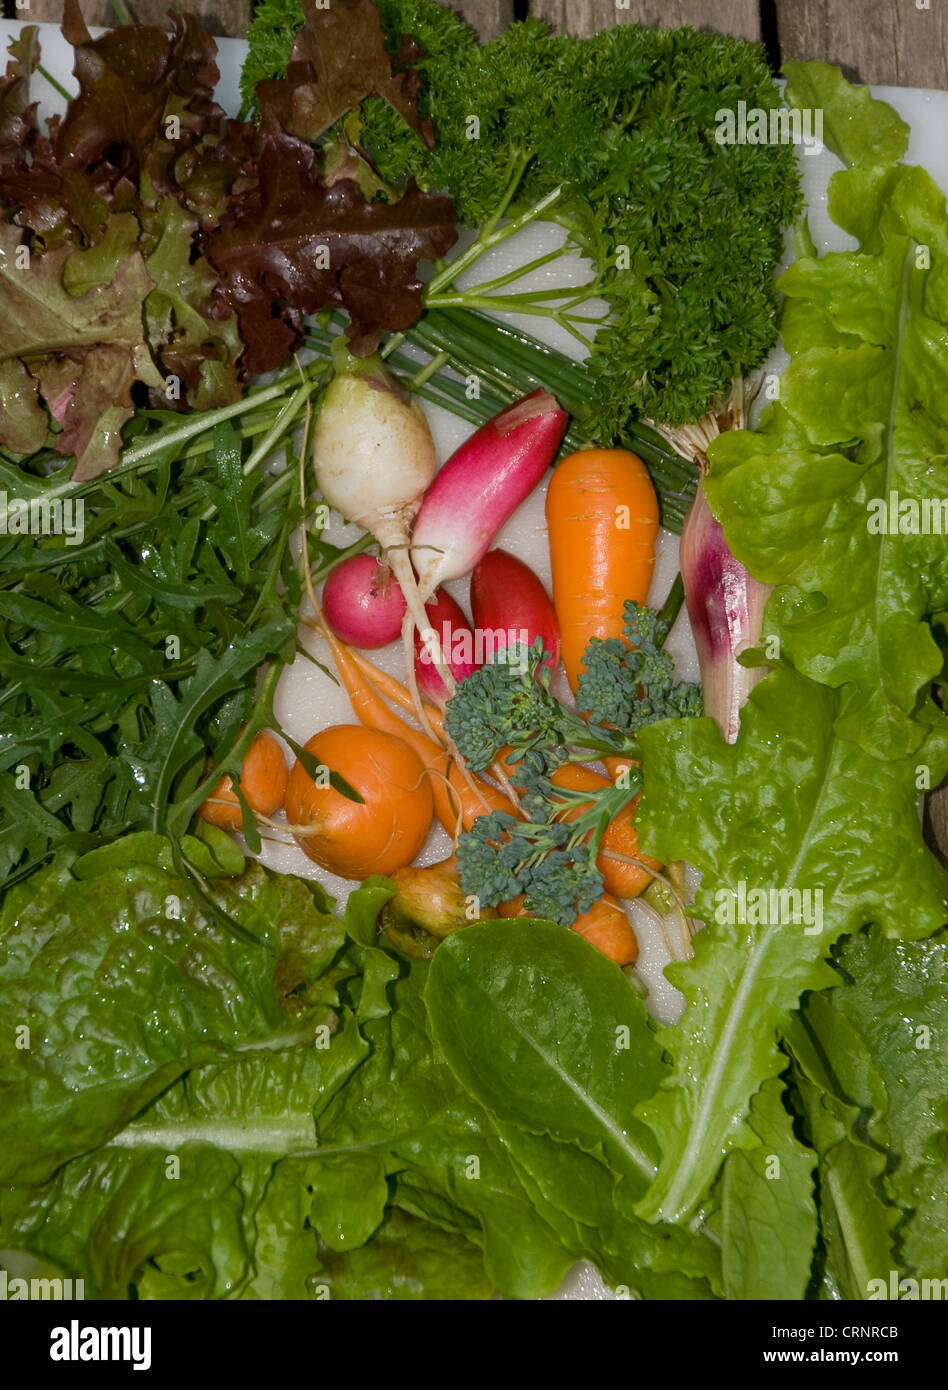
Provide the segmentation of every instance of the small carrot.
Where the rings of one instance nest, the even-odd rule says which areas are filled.
[[[570,927],[602,953],[621,966],[634,963],[638,956],[638,943],[628,918],[620,903],[610,893],[606,893],[586,912],[578,915]],[[498,911],[501,918],[526,917],[534,916],[525,907],[525,895],[521,894],[508,902],[499,905]]]
[[[240,787],[251,810],[260,815],[270,816],[282,807],[287,788],[288,772],[282,748],[277,739],[267,730],[262,730],[253,741],[244,757],[240,778]],[[201,819],[226,830],[240,831],[242,826],[241,806],[230,775],[222,778],[197,813]]]
[[[610,821],[600,841],[596,865],[603,877],[606,890],[622,898],[635,897],[645,889],[661,866],[660,862],[643,856],[639,849],[634,817],[639,799],[637,795]],[[566,789],[584,791],[599,791],[612,785],[609,779],[580,764],[564,762],[553,772],[550,779],[555,785]],[[589,803],[580,803],[564,814],[562,820],[569,821],[576,819],[586,810]]]
[[[585,913],[576,918],[571,928],[602,953],[620,966],[634,963],[638,956],[638,942],[627,916],[621,905],[607,892]]]
[[[304,748],[325,766],[339,771],[364,800],[356,802],[328,784],[316,783],[298,760],[289,775],[285,810],[293,836],[305,853],[325,870],[358,881],[373,873],[387,874],[409,865],[422,848],[430,828],[433,806],[431,788],[419,756],[406,742],[390,734],[356,725],[337,725],[326,728],[309,739]]]
[[[575,689],[590,638],[621,638],[626,600],[646,603],[653,571],[659,520],[657,497],[646,467],[636,455],[623,449],[588,449],[569,456],[553,469],[545,503],[551,555],[554,605],[560,628],[562,657],[571,688]]]
[[[353,711],[363,725],[393,734],[402,739],[413,749],[431,774],[431,785],[435,814],[447,833],[453,836],[459,828],[468,830],[475,819],[494,810],[504,810],[523,820],[523,812],[500,791],[462,766],[456,757],[429,736],[414,729],[390,710],[378,692],[362,674],[359,663],[351,652],[328,632],[326,637],[331,648],[337,669],[349,695]]]

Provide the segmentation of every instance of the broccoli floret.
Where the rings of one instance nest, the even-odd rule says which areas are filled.
[[[603,895],[603,880],[586,845],[573,843],[582,833],[574,823],[566,824],[559,821],[521,822],[505,812],[495,812],[477,819],[471,829],[458,839],[458,864],[464,891],[477,896],[482,906],[495,907],[525,892],[527,910],[567,927]]]
[[[595,722],[609,725],[630,734],[647,724],[666,718],[700,715],[702,706],[700,687],[686,682],[675,684],[672,658],[661,648],[669,628],[655,611],[630,600],[625,605],[624,633],[631,646],[616,639],[592,639],[584,656],[585,669],[578,678],[577,703]]]

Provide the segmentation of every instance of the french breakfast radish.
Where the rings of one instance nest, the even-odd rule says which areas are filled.
[[[373,556],[360,554],[348,558],[332,570],[323,588],[321,603],[325,620],[339,638],[351,645],[365,650],[376,650],[399,639],[407,607],[401,588],[389,565]]]
[[[413,529],[411,556],[417,572],[419,590],[425,599],[442,583],[469,573],[489,548],[493,540],[512,513],[534,489],[554,459],[569,419],[550,393],[537,389],[481,426],[445,463],[425,495]]]
[[[334,725],[316,734],[304,746],[324,767],[336,769],[364,799],[360,803],[344,796],[328,783],[316,783],[298,760],[289,775],[286,797],[286,817],[295,839],[306,854],[325,870],[360,882],[370,874],[387,874],[409,865],[423,847],[431,824],[433,808],[431,785],[419,756],[407,743],[389,733],[354,725]]]
[[[531,648],[537,636],[541,637],[549,657],[543,664],[554,670],[559,658],[559,627],[553,606],[541,581],[529,567],[516,557],[501,549],[488,551],[477,564],[472,575],[470,593],[474,625],[487,653],[520,642]]]
[[[268,730],[262,730],[253,741],[244,757],[240,778],[240,788],[252,812],[264,816],[271,816],[283,806],[287,787],[288,773],[283,750],[278,740]],[[222,778],[197,813],[200,818],[225,830],[240,831],[242,827],[242,810],[230,775]]]
[[[657,498],[648,471],[638,456],[624,449],[587,449],[567,457],[553,470],[545,502],[553,580],[553,600],[560,627],[562,657],[571,688],[575,692],[586,649],[591,638],[622,638],[625,602],[631,599],[643,605],[647,601],[654,565],[659,519]]]
[[[463,680],[482,663],[475,661],[475,635],[461,608],[446,590],[439,588],[425,606],[429,627],[422,631],[416,630],[414,637],[415,647],[415,669],[417,685],[422,694],[434,702],[443,704],[450,694],[439,674],[433,654],[432,633],[438,642],[442,653],[455,681]]]

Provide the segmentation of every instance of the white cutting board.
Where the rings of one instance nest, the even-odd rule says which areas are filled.
[[[300,657],[281,679],[275,709],[281,725],[299,744],[330,724],[355,722],[345,692],[307,660]],[[891,104],[912,127],[908,161],[925,165],[943,189],[948,190],[948,93],[904,88],[878,87],[872,93]],[[826,208],[828,179],[842,164],[826,150],[818,155],[799,155],[812,235],[820,251],[848,249],[856,244],[830,221]],[[534,569],[549,588],[550,568],[543,509],[546,488],[539,488],[516,512],[495,543],[515,553]],[[551,223],[533,226],[486,256],[468,276],[469,283],[505,272],[563,243],[563,231]],[[639,972],[650,986],[649,1008],[666,1022],[677,1016],[681,998],[663,977],[669,957],[660,938],[640,940]],[[275,870],[318,878],[337,899],[344,899],[354,885],[320,871],[295,845],[265,843],[262,861]],[[231,115],[239,111],[239,71],[247,49],[246,40],[218,39],[221,76],[216,98]],[[71,49],[55,25],[40,25],[43,64],[67,90],[74,90]],[[465,424],[441,408],[425,406],[441,462],[445,460],[470,432]],[[677,572],[678,537],[662,532],[650,601],[661,604]],[[555,1297],[574,1299],[607,1299],[612,1297],[593,1268],[579,1265]],[[685,613],[668,640],[680,678],[698,680],[697,663]],[[533,319],[510,316],[512,321],[577,359],[582,348],[565,331]],[[37,75],[33,91],[44,117],[65,109],[56,90]],[[520,289],[539,289],[546,283],[567,284],[562,259],[551,269],[541,269],[519,283]],[[450,840],[440,828],[433,831],[418,863],[432,863],[450,852]],[[402,675],[402,653],[398,646],[372,656],[393,675]],[[360,532],[335,520],[327,530],[327,538],[338,544],[355,538]],[[321,640],[302,628],[302,640],[319,660],[332,664]],[[574,256],[569,267],[570,283],[582,284],[589,274],[584,262]],[[467,579],[446,586],[469,614]],[[0,39],[4,44],[20,27],[16,21],[0,21]],[[778,346],[766,366],[778,372],[788,360]]]

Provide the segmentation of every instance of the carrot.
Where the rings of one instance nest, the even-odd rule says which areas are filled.
[[[569,456],[553,469],[545,503],[551,555],[554,605],[560,627],[562,656],[571,688],[575,692],[585,650],[591,638],[621,638],[626,600],[646,603],[652,576],[659,523],[657,498],[646,467],[636,455],[623,449],[589,449]]]
[[[634,816],[639,799],[637,795],[610,821],[601,839],[596,864],[603,877],[606,890],[622,898],[635,897],[646,888],[654,876],[652,871],[661,869],[661,862],[643,856],[639,849]],[[612,785],[609,779],[580,764],[564,763],[551,774],[551,782],[563,789],[597,791]],[[564,814],[562,820],[575,820],[588,806],[580,803]],[[642,867],[627,860],[639,860]]]
[[[374,687],[366,680],[354,655],[330,633],[326,633],[340,677],[348,692],[353,710],[360,722],[368,727],[394,734],[409,745],[432,774],[431,785],[435,814],[447,833],[453,836],[457,833],[459,822],[462,829],[469,829],[475,819],[494,810],[504,810],[523,820],[523,812],[501,792],[485,780],[463,768],[456,757],[430,737],[412,728],[389,708]]]
[[[288,773],[282,747],[272,734],[263,729],[254,739],[245,755],[240,776],[240,787],[249,806],[257,814],[269,816],[282,807],[287,787]],[[225,830],[241,831],[242,817],[240,804],[230,776],[225,776],[218,783],[208,798],[198,809],[198,817]]]
[[[576,917],[570,929],[576,932],[602,953],[621,966],[633,963],[638,958],[638,943],[628,918],[620,903],[610,893],[606,893],[586,912]],[[525,917],[534,916],[525,908],[525,895],[519,895],[508,902],[499,905],[498,911],[502,918]]]
[[[588,911],[577,918],[571,928],[602,953],[620,966],[634,963],[638,956],[638,942],[627,916],[621,905],[607,892]]]
[[[286,799],[286,816],[295,839],[306,854],[324,869],[350,879],[361,880],[371,873],[387,874],[409,865],[425,843],[432,819],[432,791],[420,758],[407,743],[393,735],[357,725],[334,725],[309,738],[304,748],[327,767],[337,770],[364,799],[360,804],[327,784],[316,783],[298,760],[289,775]]]

